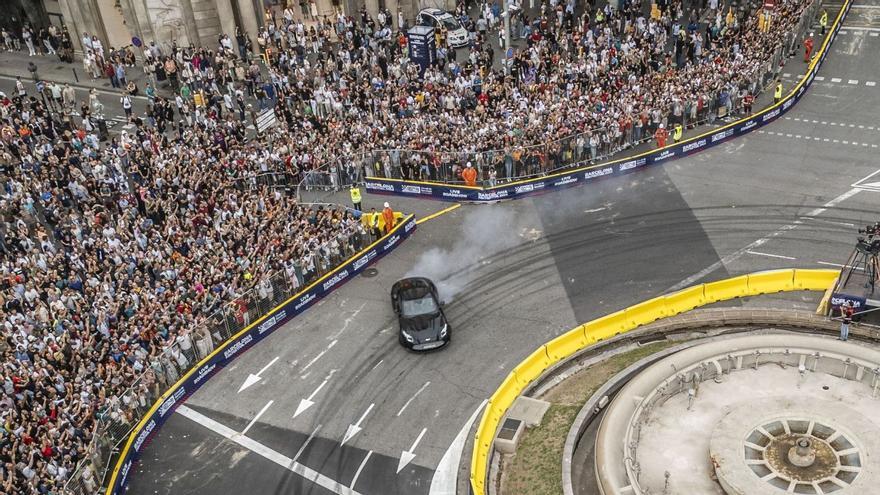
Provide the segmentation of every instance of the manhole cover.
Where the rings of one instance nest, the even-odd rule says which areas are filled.
[[[370,278],[374,277],[378,274],[378,270],[375,268],[370,267],[364,270],[362,274],[363,277]]]

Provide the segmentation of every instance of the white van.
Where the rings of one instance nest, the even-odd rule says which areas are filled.
[[[418,25],[432,27],[439,31],[441,26],[446,29],[448,45],[455,48],[467,46],[469,42],[469,35],[467,31],[455,17],[443,10],[435,8],[428,8],[420,11],[416,21]]]

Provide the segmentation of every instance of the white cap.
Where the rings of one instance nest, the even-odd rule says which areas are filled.
[[[385,202],[384,205],[385,208],[389,208],[390,206],[391,205],[387,202]]]
[[[472,163],[471,162],[467,162],[466,167],[470,168],[472,167]]]

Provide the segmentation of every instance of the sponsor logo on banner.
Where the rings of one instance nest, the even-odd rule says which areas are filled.
[[[413,185],[405,185],[401,188],[403,193],[418,194],[428,194],[428,195],[432,194],[432,189],[429,187],[425,187]]]
[[[139,452],[145,440],[156,427],[156,421],[152,419],[145,425],[143,430],[139,433],[133,444],[133,448],[135,452]]]
[[[478,192],[478,199],[483,200],[492,200],[501,199],[505,198],[509,196],[509,190],[496,190],[498,191],[482,192]]]
[[[851,304],[853,308],[857,310],[863,307],[865,300],[861,298],[856,297],[843,294],[833,294],[830,301],[832,307],[838,307],[848,301]]]
[[[393,192],[395,191],[394,186],[390,184],[371,182],[365,182],[365,188],[368,190],[376,190]]]
[[[376,257],[378,251],[374,250],[363,256],[354,262],[352,266],[353,271],[356,271],[366,265]]]
[[[387,251],[391,249],[400,239],[400,236],[395,234],[389,238],[386,244],[383,248],[383,251]]]
[[[249,334],[243,337],[243,338],[234,344],[224,352],[224,358],[228,359],[236,354],[253,340],[253,336]]]
[[[258,333],[261,335],[270,329],[278,322],[282,321],[286,316],[286,310],[281,310],[274,315],[268,318],[259,326]]]
[[[584,173],[584,179],[586,180],[603,177],[604,176],[613,174],[613,167],[603,167],[605,168],[591,170]]]
[[[741,127],[741,132],[747,131],[748,130],[756,126],[757,122],[755,120],[751,120]]]
[[[654,162],[658,162],[666,159],[675,156],[675,152],[669,150],[665,150],[667,151],[664,151],[660,154],[654,157]]]
[[[635,160],[631,160],[623,163],[619,165],[619,171],[622,172],[633,169],[643,166],[647,164],[647,157],[643,157]]]
[[[417,225],[416,221],[414,218],[405,224],[404,229],[405,232],[408,233]]]
[[[183,397],[185,393],[185,387],[181,387],[174,391],[173,395],[167,399],[162,404],[158,410],[159,417],[164,417],[167,412],[174,406],[179,399]]]
[[[534,191],[540,189],[544,188],[545,183],[542,181],[516,186],[514,190],[516,194],[522,194]]]
[[[790,99],[783,103],[782,108],[782,110],[786,110],[792,106],[797,98],[798,97],[799,97],[804,87],[802,87],[801,90],[795,98]]]
[[[780,109],[778,108],[766,114],[762,117],[762,122],[766,122],[776,117],[780,114]]]
[[[701,139],[701,140],[691,143],[689,143],[683,146],[682,151],[682,152],[686,153],[693,150],[703,147],[706,143],[706,139]]]
[[[448,189],[442,192],[442,197],[458,198],[462,198],[466,199],[468,196],[467,194],[458,189]]]
[[[315,295],[311,293],[309,293],[300,298],[300,300],[294,308],[295,311],[297,311],[306,305],[310,302],[315,299]]]
[[[734,131],[734,129],[732,128],[715,134],[711,136],[711,142],[716,142],[727,138],[733,135]]]
[[[816,74],[816,73],[815,69],[810,75],[807,80],[805,85],[809,85],[813,80]]]
[[[216,362],[206,366],[200,369],[196,378],[194,379],[193,384],[196,385],[206,377],[212,373],[216,367]]]
[[[126,485],[126,479],[132,465],[133,460],[129,459],[123,466],[120,472],[120,480],[118,486],[123,487]]]
[[[326,291],[341,281],[348,277],[349,273],[347,269],[343,269],[334,275],[323,283],[323,290]]]
[[[576,183],[578,179],[576,176],[565,176],[553,182],[553,186],[561,186],[573,183]]]

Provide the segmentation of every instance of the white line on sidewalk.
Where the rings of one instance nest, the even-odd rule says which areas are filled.
[[[400,417],[404,411],[417,396],[429,386],[431,382],[428,381],[410,398],[406,402],[397,413],[395,417]]]
[[[776,237],[787,231],[793,230],[803,223],[800,219],[794,222],[794,223],[782,226],[781,228],[767,236],[759,239],[740,249],[723,257],[719,260],[696,273],[686,278],[669,288],[666,292],[674,292],[689,286],[720,268],[728,265],[741,257],[748,252],[768,242],[771,238]],[[803,216],[810,217],[814,217],[819,215],[828,209],[853,196],[862,190],[854,188],[829,201],[819,208],[812,210]]]
[[[258,420],[272,404],[275,401],[270,400],[259,412],[251,421],[240,434],[245,435],[249,430]]]
[[[791,260],[796,260],[796,258],[788,256],[772,254],[749,250],[749,251],[746,252],[749,254],[768,257],[784,259]]]
[[[484,399],[468,420],[462,427],[451,444],[442,457],[433,475],[429,491],[429,495],[455,495],[457,491],[458,473],[458,469],[465,444],[469,433],[480,412],[484,408],[488,401]]]
[[[350,486],[351,489],[354,489],[356,483],[364,467],[374,451],[369,450],[356,471],[353,479]]]
[[[185,405],[180,405],[175,412],[189,419],[253,452],[294,473],[338,495],[360,495],[358,492],[312,469],[307,467],[272,449],[250,438],[240,434],[220,423],[189,408]]]

